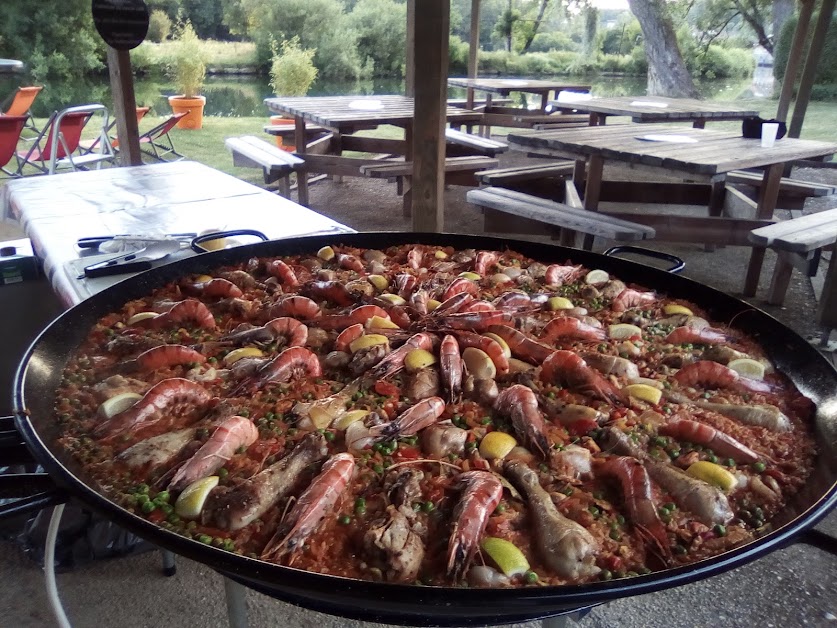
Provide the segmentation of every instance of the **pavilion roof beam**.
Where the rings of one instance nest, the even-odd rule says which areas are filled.
[[[777,110],[776,119],[786,121],[792,99],[797,78],[803,55],[806,40],[814,7],[815,0],[799,0],[800,7],[798,19],[790,49]]]

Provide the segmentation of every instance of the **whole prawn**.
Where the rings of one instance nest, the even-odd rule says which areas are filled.
[[[320,523],[335,507],[339,498],[349,485],[355,470],[355,459],[350,453],[341,453],[333,456],[324,464],[321,471],[297,500],[287,517],[261,553],[261,559],[277,562],[287,559],[287,564],[292,565],[296,554],[311,534],[316,530]]]
[[[482,332],[492,325],[514,325],[515,316],[508,312],[493,310],[488,311],[468,312],[462,312],[444,315],[439,318],[441,326],[451,329]]]
[[[308,327],[296,319],[288,316],[273,318],[263,326],[241,331],[236,331],[221,338],[221,342],[229,342],[240,345],[251,343],[262,344],[267,344],[279,339],[284,340],[284,345],[289,347],[306,345],[308,335]]]
[[[448,299],[463,292],[467,292],[474,297],[479,297],[480,292],[478,285],[471,280],[464,277],[459,277],[451,281],[442,293],[441,298],[442,304]]]
[[[455,331],[453,332],[462,348],[466,348],[470,347],[480,349],[488,355],[495,367],[498,375],[503,375],[509,372],[509,362],[500,344],[492,338],[471,332],[461,331]]]
[[[582,266],[552,264],[547,267],[544,276],[544,282],[550,286],[560,286],[574,281],[580,276],[583,271]]]
[[[703,360],[684,366],[672,377],[680,386],[696,388],[724,388],[743,393],[770,393],[772,389],[766,382],[741,376],[738,372],[716,362]]]
[[[448,395],[448,400],[452,403],[457,401],[461,396],[461,391],[463,375],[463,362],[461,356],[459,344],[454,336],[450,335],[446,335],[441,342],[439,356],[439,365],[442,384]]]
[[[546,459],[551,448],[546,433],[546,425],[543,415],[539,409],[536,394],[529,388],[520,384],[515,384],[502,391],[497,398],[494,406],[496,411],[503,415],[510,417],[515,431],[529,449],[536,451],[542,459]]]
[[[289,288],[297,288],[299,285],[299,281],[293,269],[287,264],[281,260],[276,259],[270,262],[266,265],[266,269],[269,274],[279,279],[282,284]]]
[[[301,291],[304,295],[316,299],[324,299],[343,307],[353,305],[355,299],[342,282],[334,280],[326,280],[322,281],[312,281],[303,285]]]
[[[503,487],[500,481],[494,474],[484,471],[469,471],[459,475],[458,484],[461,488],[460,497],[453,514],[454,521],[447,552],[447,574],[454,581],[460,580],[467,570],[476,552],[489,518],[502,498]]]
[[[507,344],[513,356],[516,358],[538,365],[542,364],[554,351],[554,349],[530,338],[522,332],[507,325],[493,325],[488,327],[487,331],[495,334],[502,338]]]
[[[173,305],[167,312],[161,314],[149,321],[150,326],[157,329],[183,323],[189,321],[194,322],[198,327],[206,329],[215,329],[217,325],[213,314],[203,303],[195,299],[187,299]]]
[[[486,251],[479,251],[476,255],[474,263],[474,272],[482,276],[485,276],[490,268],[498,262],[499,258],[496,252]]]
[[[549,321],[543,329],[542,334],[543,339],[548,342],[563,339],[572,339],[594,341],[604,340],[606,336],[605,329],[594,327],[583,322],[576,318],[565,316],[558,316]]]
[[[208,359],[199,352],[193,349],[183,345],[170,345],[166,344],[151,348],[138,355],[134,360],[126,363],[144,371],[150,371],[171,366],[195,363],[205,363]]]
[[[323,329],[330,330],[341,330],[358,323],[363,324],[374,316],[377,316],[389,320],[390,316],[384,309],[376,305],[362,305],[351,309],[347,314],[336,314],[318,317],[312,324]]]
[[[665,337],[665,342],[672,344],[713,344],[730,342],[732,338],[720,330],[707,327],[705,328],[697,328],[689,326],[682,326],[674,329]]]
[[[374,368],[369,371],[368,376],[374,379],[383,379],[392,376],[403,368],[404,364],[404,359],[408,353],[414,349],[419,349],[432,350],[434,337],[427,333],[421,332],[412,336],[399,348],[391,352],[378,363]]]
[[[475,297],[467,292],[461,292],[446,299],[431,313],[431,317],[439,317],[443,315],[456,313],[461,311],[463,307],[474,301]]]
[[[235,298],[240,297],[244,294],[241,289],[229,280],[221,278],[214,278],[208,281],[196,284],[193,286],[201,296],[208,298]]]
[[[303,320],[311,320],[321,316],[321,312],[320,308],[315,301],[307,297],[296,295],[292,295],[283,298],[279,301],[270,309],[269,314],[272,317],[291,317]]]
[[[337,255],[337,262],[339,267],[348,270],[352,270],[359,273],[363,273],[365,270],[363,264],[360,259],[350,254],[344,254],[342,253]]]
[[[657,301],[657,295],[653,292],[642,292],[628,288],[624,288],[613,300],[611,304],[611,308],[614,312],[621,313],[631,308],[646,305],[651,305]]]
[[[551,383],[557,382],[584,393],[618,405],[625,405],[623,393],[609,381],[591,367],[577,354],[571,351],[557,350],[550,355],[543,363],[540,375],[542,381]]]
[[[261,366],[254,375],[241,382],[230,394],[235,396],[254,392],[270,382],[284,382],[290,380],[296,374],[301,372],[310,377],[319,377],[322,373],[320,364],[316,355],[309,350],[302,347],[290,347],[281,352],[278,356]]]
[[[430,397],[422,400],[412,406],[390,422],[381,422],[378,417],[374,417],[374,425],[369,425],[360,420],[351,424],[347,427],[345,438],[347,446],[352,452],[358,452],[377,443],[415,434],[438,421],[445,409],[445,402],[439,397]]]
[[[760,458],[757,453],[730,436],[706,424],[696,421],[675,418],[659,427],[659,433],[668,436],[672,436],[678,439],[706,446],[710,448],[720,456],[731,458],[739,463],[751,464],[757,462]]]

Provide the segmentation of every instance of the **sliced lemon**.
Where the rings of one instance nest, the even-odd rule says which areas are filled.
[[[366,321],[365,327],[368,329],[401,329],[390,319],[375,315]]]
[[[654,386],[639,383],[641,384],[632,384],[625,387],[624,390],[631,396],[635,398],[655,405],[659,403],[662,395],[662,391]]]
[[[466,271],[459,274],[459,277],[465,278],[470,280],[477,281],[481,279],[481,277],[478,273],[467,271]]]
[[[698,461],[689,466],[687,473],[691,476],[718,487],[727,492],[731,490],[737,486],[738,481],[735,475],[718,465],[708,461]]]
[[[335,253],[334,249],[330,246],[324,246],[317,251],[317,257],[324,261],[330,261],[335,257]]]
[[[189,485],[177,498],[174,508],[177,515],[186,519],[197,519],[200,515],[206,500],[211,490],[217,486],[219,482],[219,476],[208,476],[197,481]]]
[[[664,313],[667,315],[671,315],[682,314],[691,316],[693,313],[690,309],[680,304],[670,303],[671,304],[666,304],[663,308]]]
[[[384,345],[388,344],[388,337],[378,334],[366,334],[351,342],[349,346],[351,352],[354,353],[360,350],[368,348],[377,345]]]
[[[529,562],[519,548],[509,541],[501,538],[493,537],[485,537],[481,543],[481,547],[485,552],[507,577],[511,577],[526,573],[530,568]]]
[[[214,251],[221,250],[225,248],[227,244],[227,238],[217,238],[215,239],[208,240],[200,243],[200,247],[208,251]]]
[[[658,389],[663,390],[664,386],[663,382],[649,378],[641,377],[637,377],[629,380],[629,384],[641,384],[651,386]]]
[[[214,278],[213,277],[208,275],[203,274],[195,278],[195,283],[205,283],[210,281]]]
[[[233,350],[226,354],[222,360],[225,366],[230,366],[242,358],[261,357],[265,354],[260,349],[253,347],[241,347]]]
[[[608,330],[608,335],[611,339],[626,340],[637,336],[641,337],[642,333],[641,328],[635,325],[626,323],[610,324]]]
[[[380,298],[390,302],[394,305],[399,306],[406,304],[406,300],[400,296],[395,294],[389,293],[385,293],[378,296],[381,297]]]
[[[559,296],[553,296],[548,299],[546,303],[547,308],[552,311],[572,309],[576,306],[568,298]]]
[[[469,373],[477,380],[484,379],[492,379],[496,377],[496,368],[493,362],[486,352],[474,347],[467,347],[462,353],[462,358]]]
[[[404,367],[410,372],[414,372],[430,366],[437,362],[436,357],[429,351],[422,349],[414,349],[407,353],[404,360]]]
[[[343,414],[334,420],[331,426],[335,429],[342,431],[348,428],[352,424],[360,420],[361,420],[369,414],[369,410],[353,410]]]
[[[389,282],[385,276],[374,274],[368,276],[367,279],[377,290],[381,291],[385,290],[389,286]]]
[[[443,260],[448,258],[448,254],[444,251],[442,250],[436,250],[434,254],[434,257],[439,260]]]
[[[585,277],[585,283],[589,285],[595,285],[607,283],[610,279],[609,273],[603,270],[599,269],[595,269],[588,272]]]
[[[503,355],[507,358],[511,358],[511,352],[510,348],[507,343],[503,338],[496,334],[490,332],[482,335],[493,340],[499,344],[503,350]]]
[[[739,358],[729,362],[727,366],[731,369],[746,377],[759,380],[763,379],[766,370],[764,364],[750,358]]]
[[[127,320],[126,325],[133,325],[144,320],[155,318],[160,315],[155,312],[140,312],[133,315]]]
[[[503,459],[508,455],[517,444],[516,438],[506,433],[497,431],[487,433],[480,443],[479,448],[479,452],[485,459]]]
[[[329,405],[319,405],[313,404],[308,411],[308,417],[315,430],[324,429],[330,426],[335,419],[345,408],[344,406],[336,407]]]
[[[429,299],[427,302],[427,308],[428,312],[432,311],[439,307],[440,304],[441,306],[441,302],[435,299]]]
[[[116,395],[104,401],[99,408],[99,412],[106,418],[110,418],[128,409],[141,399],[142,395],[132,392],[125,392]]]

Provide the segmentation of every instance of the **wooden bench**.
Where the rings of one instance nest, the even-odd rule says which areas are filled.
[[[779,190],[780,197],[793,198],[822,197],[837,193],[837,186],[806,181],[790,178],[781,178]],[[759,188],[762,183],[763,175],[759,172],[739,171],[728,172],[726,179],[727,183]],[[780,202],[779,206],[785,207]]]
[[[470,185],[474,186],[478,184],[475,174],[482,170],[496,167],[500,163],[496,159],[480,156],[470,156],[466,157],[451,157],[445,159],[445,183],[456,185]],[[374,164],[360,167],[361,172],[368,177],[394,179],[400,177],[408,177],[412,175],[413,167],[413,162],[401,161],[384,161]]]
[[[480,171],[476,175],[480,182],[486,185],[491,185],[503,187],[508,184],[517,183],[537,179],[572,175],[575,163],[571,161],[558,161],[549,163]]]
[[[771,225],[752,230],[750,234],[750,241],[755,244],[776,250],[778,258],[771,282],[767,300],[769,304],[779,305],[783,302],[793,269],[797,268],[805,272],[807,276],[814,276],[818,268],[822,250],[827,247],[833,247],[837,241],[837,208],[776,223]],[[837,326],[837,258],[833,249],[818,310],[818,322],[829,330]]]
[[[254,136],[242,136],[234,138],[226,138],[225,143],[226,147],[232,154],[234,166],[243,167],[262,168],[266,185],[279,180],[280,193],[290,199],[290,174],[301,169],[304,164],[304,160],[291,153],[282,150],[277,147]]]
[[[468,191],[466,197],[469,203],[483,208],[486,221],[485,231],[500,231],[508,233],[510,228],[514,228],[513,222],[522,221],[541,223],[540,228],[543,233],[543,223],[561,229],[561,244],[573,246],[577,232],[592,236],[599,236],[618,241],[632,241],[655,238],[654,228],[604,214],[583,209],[572,182],[567,181],[565,202],[558,202],[511,190],[495,187],[487,187]],[[492,212],[515,217],[514,221],[492,221]]]
[[[481,155],[490,157],[494,157],[499,153],[506,152],[509,148],[508,144],[477,135],[448,128],[444,131],[447,143],[447,156],[464,156]]]
[[[460,108],[467,108],[467,98],[449,98],[446,103],[450,106]],[[471,110],[480,110],[486,107],[487,103],[487,99],[475,99],[472,104]],[[507,105],[512,104],[513,101],[509,98],[492,98],[492,105]]]

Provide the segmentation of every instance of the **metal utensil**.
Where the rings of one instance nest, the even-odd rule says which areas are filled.
[[[84,274],[87,278],[142,271],[151,268],[151,262],[165,257],[181,249],[180,241],[174,240],[167,240],[153,243],[141,249],[85,267]]]

